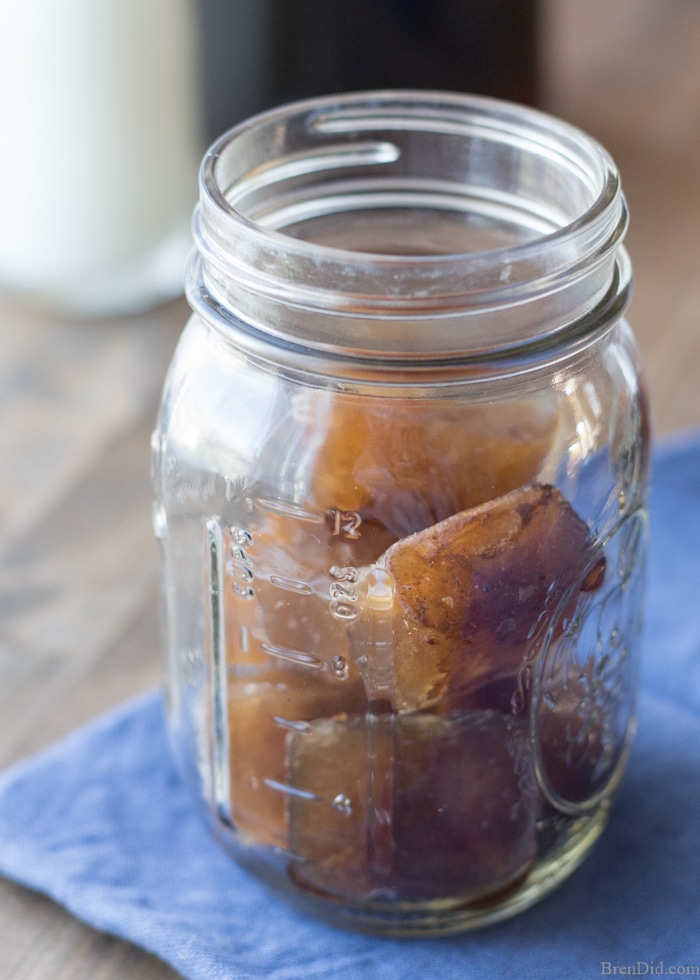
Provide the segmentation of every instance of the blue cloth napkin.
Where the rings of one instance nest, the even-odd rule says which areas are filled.
[[[506,923],[460,937],[412,941],[375,938],[336,930],[301,916],[276,899],[220,852],[195,814],[171,762],[166,745],[160,694],[148,692],[0,776],[0,873],[51,896],[88,924],[136,943],[159,955],[186,977],[207,980],[238,978],[353,980],[357,977],[396,980],[413,975],[452,980],[503,978],[575,978],[611,974],[615,966],[636,967],[641,975],[699,966],[700,957],[700,432],[664,445],[655,457],[648,609],[638,737],[628,771],[615,804],[608,829],[586,863],[552,895],[537,906]]]

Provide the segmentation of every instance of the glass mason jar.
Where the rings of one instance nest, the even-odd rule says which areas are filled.
[[[301,102],[260,115],[221,137],[204,159],[188,287],[193,313],[171,365],[153,447],[169,677],[169,720],[178,764],[227,850],[283,894],[336,923],[387,934],[452,933],[510,916],[550,891],[580,863],[600,834],[627,758],[633,729],[645,540],[649,416],[634,341],[623,316],[630,290],[630,264],[621,243],[628,219],[617,172],[606,151],[579,131],[534,110],[490,99],[399,90]]]

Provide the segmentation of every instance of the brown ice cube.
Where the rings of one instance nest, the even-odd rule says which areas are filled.
[[[533,484],[466,511],[396,543],[376,563],[395,579],[395,608],[393,646],[393,707],[404,712],[429,706],[448,694],[458,703],[461,694],[511,677],[515,685],[517,672],[532,653],[532,644],[540,640],[558,605],[590,558],[591,542],[587,527],[555,487]]]
[[[389,900],[425,900],[454,897],[477,902],[512,885],[526,874],[535,857],[535,801],[526,737],[513,720],[497,712],[478,712],[461,717],[421,715],[383,715],[313,722],[307,734],[294,734],[289,741],[289,780],[290,844],[295,857],[292,874],[296,881],[310,889],[343,898],[377,897]]]
[[[286,783],[286,741],[289,735],[307,732],[309,722],[320,717],[329,717],[345,711],[357,712],[364,709],[366,702],[361,684],[328,679],[324,677],[301,677],[294,669],[268,672],[266,679],[254,681],[234,681],[229,684],[228,702],[229,765],[232,818],[234,825],[249,843],[287,847],[288,831],[285,789]]]
[[[361,396],[350,393],[327,394],[322,400],[315,391],[297,404],[297,440],[292,449],[299,480],[306,482],[308,498],[319,508],[384,527],[396,540],[441,521],[455,513],[500,496],[536,478],[553,445],[558,424],[557,405],[548,390],[535,396],[481,406],[455,400]]]

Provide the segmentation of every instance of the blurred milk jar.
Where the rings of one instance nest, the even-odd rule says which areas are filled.
[[[189,218],[200,152],[196,63],[197,39],[193,2],[187,0],[25,0],[0,5],[0,114],[3,121],[2,179],[0,183],[0,287],[40,304],[83,315],[109,315],[145,309],[180,292],[184,259],[188,250]]]

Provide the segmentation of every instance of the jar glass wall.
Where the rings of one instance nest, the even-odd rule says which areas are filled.
[[[612,793],[622,775],[632,736],[643,578],[648,447],[647,407],[633,339],[623,316],[629,293],[630,267],[621,243],[627,217],[616,171],[605,151],[581,133],[540,113],[491,99],[398,91],[316,100],[270,112],[230,131],[204,160],[189,293],[194,312],[174,357],[153,442],[156,532],[161,544],[171,732],[179,764],[227,850],[286,895],[338,923],[386,933],[454,932],[503,918],[546,894],[581,861],[603,828]]]

